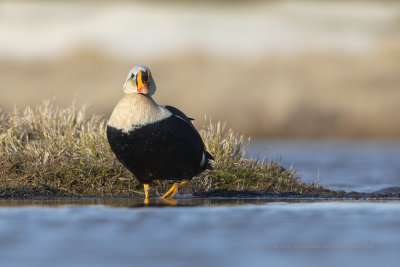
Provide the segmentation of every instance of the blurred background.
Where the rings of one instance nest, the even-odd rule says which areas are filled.
[[[154,98],[158,103],[176,106],[196,120],[197,126],[205,125],[204,117],[227,122],[228,126],[248,136],[259,138],[390,138],[400,137],[400,2],[394,1],[223,1],[0,1],[0,108],[4,110],[38,104],[41,100],[56,97],[56,103],[65,106],[70,105],[75,97],[78,103],[88,103],[93,112],[109,115],[122,94],[122,86],[130,68],[137,64],[149,65],[159,88]]]

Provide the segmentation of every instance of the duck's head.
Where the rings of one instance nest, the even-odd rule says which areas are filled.
[[[156,90],[156,85],[154,80],[148,67],[141,65],[137,65],[130,70],[123,88],[124,93],[128,94],[129,93],[136,93],[150,96],[154,94]]]

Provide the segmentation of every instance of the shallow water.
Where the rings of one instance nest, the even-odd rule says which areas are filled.
[[[260,140],[253,140],[250,144],[247,156],[256,159],[262,159],[266,157],[272,161],[280,162],[284,167],[289,168],[292,166],[294,170],[299,172],[304,181],[309,182],[317,181],[322,185],[327,185],[334,189],[339,189],[347,191],[372,192],[392,187],[399,187],[395,190],[400,190],[400,141],[377,140],[355,141],[336,140],[304,141],[282,140],[278,141]]]
[[[400,259],[398,252],[400,248],[400,201],[395,201],[318,201],[274,202],[258,200],[229,200],[191,199],[177,200],[177,207],[162,204],[160,200],[152,200],[147,208],[137,208],[143,206],[143,200],[121,199],[104,200],[100,199],[57,199],[59,200],[9,201],[0,201],[0,266],[143,266],[265,266],[271,264],[323,266],[360,265],[366,266],[395,265]]]

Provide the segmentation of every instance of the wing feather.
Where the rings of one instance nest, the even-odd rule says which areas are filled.
[[[167,105],[163,107],[170,111],[174,115],[162,126],[168,131],[176,136],[181,140],[194,149],[200,154],[206,158],[206,169],[213,169],[214,165],[212,162],[214,159],[210,153],[206,151],[203,141],[199,133],[192,123],[192,118],[186,116],[183,112],[176,108],[171,106]]]

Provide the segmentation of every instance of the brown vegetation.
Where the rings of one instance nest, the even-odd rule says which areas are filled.
[[[142,187],[132,175],[119,163],[110,149],[105,135],[105,121],[95,114],[86,118],[86,108],[76,109],[75,105],[65,108],[60,108],[53,105],[51,101],[44,101],[41,105],[21,111],[16,110],[10,113],[0,113],[0,197],[53,196],[110,196],[117,197],[142,195]],[[201,133],[209,152],[215,156],[215,170],[207,171],[194,178],[188,187],[182,192],[191,193],[213,189],[236,190],[251,190],[261,192],[289,192],[304,193],[329,191],[314,184],[304,184],[298,175],[290,170],[286,170],[277,164],[268,162],[254,162],[243,157],[247,147],[243,137],[236,134],[231,130],[226,130],[224,125],[211,123]],[[152,185],[152,195],[156,196],[164,192],[171,183],[154,181]]]

